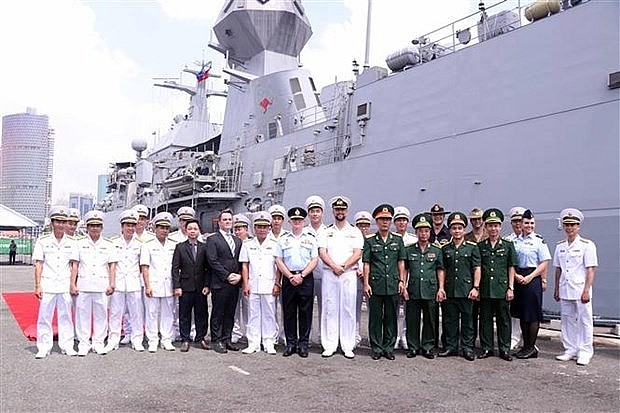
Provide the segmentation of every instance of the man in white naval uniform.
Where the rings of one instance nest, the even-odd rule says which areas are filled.
[[[114,293],[115,287],[115,273],[117,259],[115,249],[111,241],[102,237],[104,215],[101,211],[93,210],[85,214],[84,219],[88,234],[77,241],[79,252],[79,262],[77,279],[73,278],[72,283],[73,292],[77,295],[75,307],[75,322],[76,334],[79,341],[78,356],[86,356],[91,347],[91,330],[92,332],[92,348],[98,355],[106,354],[104,343],[108,328],[108,297]]]
[[[240,289],[239,296],[236,308],[235,313],[231,342],[236,343],[244,336],[246,336],[247,325],[249,316],[249,297],[243,294],[242,288]],[[249,231],[250,221],[245,214],[237,214],[233,216],[233,234],[243,241],[251,239]]]
[[[282,236],[289,233],[288,231],[283,229],[284,220],[287,212],[283,206],[278,204],[275,204],[268,208],[268,213],[272,216],[271,229],[269,233],[268,238],[277,243]],[[276,339],[277,343],[286,344],[286,338],[284,326],[283,308],[282,301],[282,297],[280,294],[276,299],[276,311],[277,331],[277,335]]]
[[[149,213],[149,208],[141,203],[131,208],[137,213],[138,217],[135,229],[135,235],[138,240],[143,243],[155,238],[155,234],[145,229],[148,223]],[[127,307],[123,315],[123,322],[122,327],[124,335],[119,343],[125,345],[130,343],[133,332],[132,327],[129,321],[130,317]],[[142,314],[142,321],[145,317],[144,300],[145,302],[144,285],[143,278],[140,276]],[[140,325],[140,332],[143,336],[143,324]]]
[[[523,214],[526,210],[524,207],[516,206],[509,210],[508,214],[513,232],[503,238],[508,241],[514,242],[522,235],[522,226]],[[511,316],[511,350],[514,350],[520,346],[522,342],[522,333],[520,323],[520,319]],[[476,326],[473,331],[477,331]],[[474,334],[474,342],[476,337]],[[473,321],[476,322],[477,318]]]
[[[121,235],[111,239],[115,248],[118,260],[116,268],[116,287],[115,292],[110,298],[109,329],[106,353],[117,349],[120,341],[121,329],[123,314],[127,312],[131,331],[130,337],[133,349],[140,352],[144,351],[143,343],[143,304],[141,284],[140,261],[140,256],[142,244],[135,235],[135,231],[138,215],[134,210],[126,210],[120,214]]]
[[[305,203],[308,214],[310,225],[304,227],[304,231],[316,237],[317,237],[319,232],[327,228],[327,227],[323,222],[323,213],[325,205],[324,201],[319,195],[312,195],[307,198]],[[319,259],[317,266],[313,272],[314,276],[314,295],[317,301],[318,316],[317,318],[319,324],[311,329],[312,342],[317,343],[321,343],[321,324],[322,302],[322,274],[324,270],[323,266],[323,262]]]
[[[243,294],[249,299],[249,317],[247,325],[247,331],[248,347],[241,352],[248,354],[260,351],[260,344],[268,354],[276,354],[275,343],[277,330],[275,301],[280,292],[280,275],[275,262],[275,255],[277,248],[277,243],[267,237],[271,223],[271,215],[262,210],[255,215],[253,224],[255,237],[244,241],[238,260],[242,263]]]
[[[357,294],[357,268],[364,242],[361,232],[346,220],[350,200],[343,196],[336,196],[330,200],[335,222],[326,229],[319,233],[317,242],[319,250],[319,256],[325,265],[323,274],[322,289],[323,298],[322,302],[321,341],[323,349],[322,357],[331,357],[337,349],[339,344],[346,358],[354,358],[356,318],[355,306]]]
[[[174,301],[172,285],[172,259],[176,245],[168,236],[173,216],[167,212],[160,212],[153,219],[156,238],[143,244],[141,252],[140,265],[144,280],[146,297],[145,302],[146,313],[145,322],[145,329],[148,342],[148,351],[152,353],[156,352],[159,344],[159,334],[161,334],[161,343],[163,350],[172,351],[176,350],[172,344],[173,336],[173,313]]]
[[[581,211],[573,208],[569,208],[562,211],[560,215],[567,238],[556,245],[553,261],[555,268],[555,280],[554,299],[561,302],[561,324],[564,353],[555,357],[559,361],[568,361],[577,357],[577,365],[588,365],[594,353],[593,344],[592,288],[598,262],[596,246],[593,241],[583,238],[579,235],[580,227],[584,217]]]
[[[394,219],[395,232],[401,236],[405,248],[416,243],[419,239],[413,234],[407,232],[407,227],[410,221],[411,217],[409,209],[403,206],[398,206],[394,208]],[[396,348],[400,347],[403,349],[407,350],[406,328],[405,315],[405,302],[401,296],[399,296],[399,300],[397,314],[397,333]]]
[[[64,232],[68,235],[74,237],[76,236],[77,227],[80,220],[80,214],[78,208],[68,208],[67,213],[67,218],[65,222]]]
[[[57,310],[58,338],[58,343],[62,353],[73,357],[78,353],[73,349],[74,341],[74,326],[72,318],[72,299],[70,293],[71,279],[77,272],[77,263],[79,259],[79,253],[74,239],[64,233],[64,228],[67,210],[65,207],[56,206],[51,208],[49,216],[51,223],[52,233],[42,236],[36,241],[32,257],[34,261],[35,295],[40,301],[37,323],[37,351],[35,358],[40,359],[46,357],[51,351],[53,344],[53,335],[52,322],[54,311]]]
[[[361,341],[361,336],[360,329],[362,305],[364,294],[363,262],[361,257],[360,258],[356,272],[358,279],[357,285],[356,308],[356,339],[355,337],[356,347]],[[365,237],[370,234],[370,228],[372,220],[372,214],[368,211],[360,211],[355,214],[354,219],[355,226],[359,229],[363,237]]]

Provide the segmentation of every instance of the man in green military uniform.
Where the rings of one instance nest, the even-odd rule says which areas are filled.
[[[406,274],[404,261],[406,257],[402,237],[389,231],[394,211],[391,205],[385,204],[377,207],[373,212],[379,232],[365,236],[362,259],[364,266],[363,272],[365,293],[368,297],[369,319],[369,339],[372,351],[372,360],[378,360],[382,355],[390,360],[394,360],[394,349],[396,342],[398,295],[406,295],[405,284]]]
[[[437,295],[437,301],[442,302],[443,314],[443,329],[446,339],[446,349],[437,355],[440,357],[457,356],[460,343],[464,358],[470,361],[474,360],[473,320],[472,315],[473,301],[478,299],[480,282],[480,254],[476,242],[465,241],[464,235],[467,224],[467,217],[461,212],[453,212],[448,218],[448,225],[452,236],[451,241],[442,247],[442,257],[445,270],[439,277],[439,289]]]
[[[486,358],[492,355],[493,349],[493,317],[496,317],[496,324],[498,340],[499,356],[506,361],[513,360],[510,354],[511,326],[509,303],[513,298],[515,268],[517,264],[517,259],[514,244],[508,241],[502,240],[500,236],[501,227],[504,217],[501,211],[495,208],[484,211],[483,218],[488,235],[487,239],[478,243],[481,256],[481,282],[480,286],[481,302],[480,327],[480,338],[483,352],[477,358]]]
[[[435,339],[437,335],[437,306],[436,297],[438,289],[438,278],[443,271],[442,253],[438,243],[430,243],[432,216],[423,213],[415,216],[412,223],[419,241],[405,248],[409,278],[405,300],[409,299],[406,306],[406,330],[408,348],[407,357],[411,358],[420,353],[429,360],[434,358]],[[423,318],[422,338],[420,339],[421,314]]]

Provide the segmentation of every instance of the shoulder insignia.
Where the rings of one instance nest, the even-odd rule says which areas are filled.
[[[503,239],[505,241],[509,242],[513,242],[513,241],[509,236],[505,236],[500,238]]]
[[[368,234],[364,237],[368,239],[375,237],[374,236],[377,234]]]
[[[589,243],[592,242],[588,239],[584,238],[580,238],[580,241],[584,243]]]
[[[254,239],[252,238],[248,238],[244,240],[243,239],[243,243],[247,243],[252,241]]]
[[[112,243],[115,238],[113,237],[104,237],[104,239],[103,237],[104,241],[106,241]]]
[[[119,239],[120,237],[119,235],[115,235],[113,236],[107,237],[108,239],[113,241],[114,240]]]
[[[391,232],[391,234],[402,238],[403,236],[402,234],[395,232]]]
[[[327,228],[331,228],[335,226],[334,225],[333,223],[328,226],[327,227]]]
[[[443,246],[444,245],[448,245],[448,243],[446,243],[442,245],[440,242],[436,241],[431,244],[431,245],[441,249]]]
[[[51,233],[47,233],[43,235],[41,235],[39,239],[45,239],[50,237],[51,235]],[[66,237],[70,237],[72,236],[68,236]]]
[[[546,243],[543,237],[539,234],[535,234],[535,237],[539,238],[544,245]]]
[[[472,241],[465,241],[466,244],[474,246],[478,246],[476,245],[478,244]]]
[[[562,240],[557,241],[557,244],[559,244],[563,243],[567,241],[566,239],[562,239]]]
[[[79,235],[81,236],[77,236],[76,235],[75,240],[80,241],[78,240],[82,240],[86,238],[86,235]]]
[[[144,243],[150,243],[156,240],[156,238],[152,238],[147,241]]]

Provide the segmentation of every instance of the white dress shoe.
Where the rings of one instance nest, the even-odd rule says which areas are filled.
[[[166,342],[162,342],[161,345],[164,350],[169,351],[175,351],[175,347],[171,344],[173,343]]]
[[[80,357],[84,357],[88,354],[89,350],[89,348],[85,347],[79,347],[78,350],[77,355]]]
[[[158,346],[158,344],[156,343],[154,344],[149,344],[148,349],[148,350],[150,353],[154,353],[157,352]]]
[[[100,355],[104,355],[108,352],[106,347],[102,346],[95,346],[91,349],[97,354]]]
[[[267,346],[265,349],[266,353],[272,355],[278,354],[277,353],[275,349],[274,346]]]
[[[50,354],[50,350],[38,350],[38,351],[35,355],[35,359],[42,359],[46,357]]]
[[[586,356],[581,356],[577,358],[577,365],[581,366],[585,366],[589,364],[591,359],[592,358],[590,358]]]
[[[142,343],[135,343],[137,344],[132,344],[132,347],[135,351],[140,352],[144,352],[145,350],[145,349]]]
[[[104,347],[104,350],[106,353],[110,353],[111,351],[116,350],[120,347],[119,346],[118,344],[113,344],[109,343]]]
[[[321,356],[326,358],[328,357],[332,357],[334,353],[335,352],[328,350],[326,350],[322,352]]]
[[[353,352],[353,351],[348,350],[350,351],[344,351],[343,354],[344,352],[344,357],[348,359],[353,359],[355,356]]]
[[[255,347],[248,347],[240,351],[244,354],[251,354],[256,352],[259,350]]]
[[[130,343],[131,342],[131,338],[130,335],[126,334],[128,335],[123,336],[119,343],[122,345],[126,345]]]
[[[560,355],[558,355],[556,356],[556,360],[563,361],[569,361],[577,358],[575,356],[568,353],[564,353]]]
[[[68,356],[76,356],[79,354],[74,350],[75,349],[71,347],[71,348],[61,350],[61,353]]]

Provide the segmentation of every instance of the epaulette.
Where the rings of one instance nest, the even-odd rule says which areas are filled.
[[[331,223],[328,227],[327,225],[327,228],[330,228],[334,226],[333,222],[332,225]]]
[[[588,239],[584,238],[580,238],[580,241],[585,243],[589,243],[592,242]]]
[[[477,243],[476,243],[472,241],[465,241],[465,243],[470,245],[477,246]]]
[[[503,237],[500,238],[507,242],[512,242],[514,241],[507,236]]]
[[[103,240],[108,242],[112,243],[114,239],[113,237],[104,237]]]
[[[42,235],[38,238],[41,239],[45,239],[50,237],[51,235],[51,233],[47,233]],[[67,235],[67,237],[71,237],[69,236]]]
[[[368,234],[364,237],[367,238],[371,238],[375,236],[377,234],[372,233],[374,234]]]
[[[243,239],[243,243],[249,242],[252,241],[253,238],[248,238],[244,240]]]
[[[309,235],[312,236],[316,238],[316,236],[313,232],[307,231],[303,233],[307,234],[305,235]]]
[[[402,238],[403,236],[402,234],[395,232],[391,232],[392,235],[398,236]]]
[[[544,244],[546,243],[543,237],[539,234],[535,234],[535,237],[540,238],[542,243]]]
[[[152,238],[147,241],[145,242],[148,243],[152,242],[158,239],[156,238]]]
[[[77,241],[82,240],[86,238],[86,235],[78,235],[80,236],[76,236],[73,238]]]
[[[120,236],[119,235],[116,235],[108,237],[109,240],[115,240],[120,238]]]
[[[447,245],[449,244],[447,243],[446,243],[442,245],[442,244],[437,241],[436,241],[431,244],[432,245],[436,247],[441,249],[442,247],[443,249],[443,245]]]
[[[567,241],[566,239],[562,239],[562,240],[557,241],[557,244],[559,244],[563,243]]]

